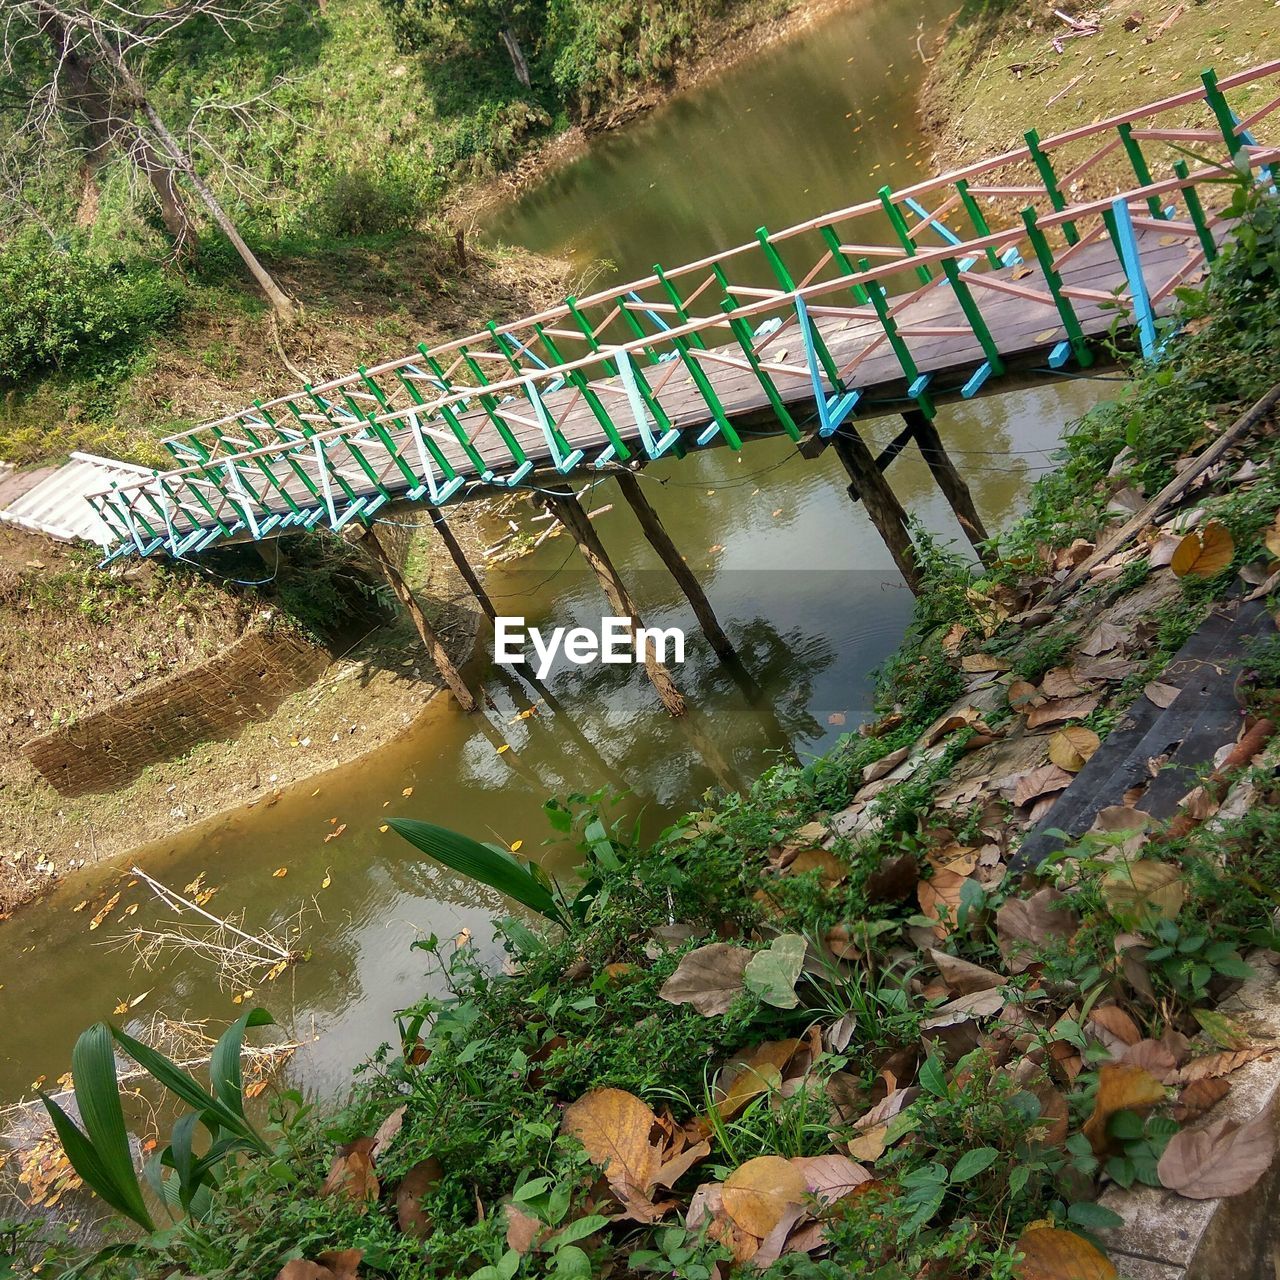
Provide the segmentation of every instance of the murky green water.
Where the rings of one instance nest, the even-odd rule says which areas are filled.
[[[407,736],[359,763],[134,855],[147,872],[179,888],[203,872],[219,912],[243,911],[248,926],[282,929],[297,915],[311,959],[254,993],[305,1045],[287,1069],[291,1078],[318,1092],[343,1093],[352,1066],[393,1033],[392,1014],[431,986],[412,940],[466,930],[489,949],[495,898],[423,861],[381,825],[390,814],[420,817],[536,851],[548,832],[539,807],[548,793],[624,784],[651,832],[691,805],[707,786],[744,784],[782,751],[818,752],[870,711],[870,671],[898,646],[912,603],[834,459],[805,462],[787,441],[765,440],[736,455],[720,450],[656,464],[644,472],[652,499],[739,647],[755,687],[748,691],[696,641],[691,613],[653,557],[611,482],[601,481],[587,505],[615,504],[595,525],[634,589],[647,623],[687,626],[692,644],[676,678],[697,712],[682,723],[665,717],[640,673],[626,667],[555,668],[534,716],[516,718],[540,693],[487,661],[492,639],[486,630],[469,678],[486,686],[496,705],[483,717],[466,718],[441,701]],[[903,183],[921,170],[911,101],[918,76],[917,23],[929,30],[947,7],[873,0],[746,64],[597,145],[493,222],[492,235],[587,260],[607,256],[632,275],[745,238],[762,222],[776,226],[864,197],[883,181]],[[120,1020],[137,1032],[156,1014],[226,1021],[239,1012],[204,962],[185,957],[154,973],[131,971],[131,958],[107,945],[131,928],[173,918],[110,866],[74,876],[45,902],[0,927],[0,1101],[65,1072],[76,1033],[132,997],[150,993]],[[1066,381],[1054,388],[1016,392],[941,411],[939,426],[992,526],[1008,520],[1055,445],[1061,425],[1093,402],[1101,384]],[[489,581],[498,607],[541,625],[599,621],[603,598],[562,536]],[[928,527],[955,541],[960,531],[913,451],[893,465],[892,484]],[[87,929],[93,913],[119,887],[122,898],[99,930]],[[895,430],[889,418],[872,425],[880,443]],[[545,856],[563,866],[568,855],[552,847]]]

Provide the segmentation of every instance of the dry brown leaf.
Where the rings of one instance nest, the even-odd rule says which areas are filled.
[[[1233,538],[1226,526],[1218,521],[1211,520],[1204,527],[1187,534],[1179,544],[1173,555],[1170,566],[1176,577],[1191,576],[1201,578],[1211,578],[1230,566],[1235,550]]]
[[[1019,1280],[1116,1280],[1118,1273],[1110,1261],[1092,1244],[1072,1232],[1058,1228],[1034,1225],[1027,1228],[1019,1239],[1017,1247],[1023,1257],[1015,1272]]]
[[[682,1152],[665,1161],[659,1170],[653,1185],[669,1188],[694,1165],[709,1156],[711,1150],[709,1142],[703,1140],[688,1147]]]
[[[1023,711],[1039,702],[1044,700],[1035,685],[1025,680],[1015,680],[1007,689],[1007,700],[1010,707],[1016,711]]]
[[[1181,691],[1178,687],[1156,681],[1147,684],[1144,689],[1145,696],[1157,706],[1163,709],[1168,708],[1179,695]]]
[[[361,1138],[339,1148],[320,1192],[320,1196],[340,1195],[356,1203],[358,1212],[366,1212],[369,1202],[378,1200],[379,1183],[375,1173],[371,1154],[374,1138]]]
[[[863,889],[863,895],[868,903],[901,901],[910,895],[918,880],[919,866],[916,856],[911,853],[905,853],[881,863],[868,877]]]
[[[826,849],[816,848],[802,851],[792,860],[787,869],[787,874],[796,875],[817,870],[820,883],[824,889],[830,889],[841,884],[848,876],[850,868],[835,855]]]
[[[1101,696],[1095,693],[1050,701],[1029,710],[1027,714],[1027,728],[1032,729],[1045,725],[1087,718],[1097,707],[1101,700]]]
[[[1136,1045],[1142,1038],[1140,1030],[1131,1017],[1116,1005],[1099,1005],[1090,1012],[1089,1022],[1104,1030],[1126,1047]]]
[[[704,1018],[724,1014],[743,989],[743,973],[753,954],[745,948],[721,942],[700,947],[688,953],[659,991],[660,998],[671,1004],[691,1004]]]
[[[768,1236],[789,1208],[802,1205],[807,1191],[805,1174],[783,1157],[767,1155],[750,1159],[738,1167],[726,1178],[722,1188],[724,1210],[740,1228],[760,1238]]]
[[[721,1074],[713,1092],[713,1100],[717,1111],[723,1120],[732,1119],[754,1098],[781,1085],[783,1073],[804,1043],[799,1038],[762,1043],[744,1057],[728,1063]]]
[[[952,657],[956,656],[963,641],[968,632],[968,628],[964,623],[953,623],[941,640],[941,646],[945,654]]]
[[[904,746],[867,765],[863,770],[862,779],[864,784],[877,781],[886,776],[907,759],[911,749],[910,746]]]
[[[610,1185],[624,1202],[633,1194],[643,1197],[653,1185],[662,1165],[660,1146],[653,1141],[653,1132],[658,1123],[656,1115],[643,1101],[623,1089],[601,1088],[590,1091],[564,1110],[561,1131],[576,1138],[583,1146],[592,1162],[601,1166]]]
[[[1082,1128],[1095,1153],[1102,1153],[1108,1146],[1107,1124],[1113,1114],[1125,1110],[1144,1110],[1164,1100],[1166,1091],[1159,1081],[1143,1068],[1127,1063],[1106,1062],[1100,1067],[1098,1089],[1092,1113]]]
[[[1122,1060],[1130,1064],[1143,1068],[1163,1084],[1168,1085],[1174,1083],[1178,1075],[1176,1059],[1170,1050],[1159,1041],[1147,1038],[1138,1041],[1127,1048],[1122,1055]]]
[[[1252,1187],[1270,1167],[1276,1151],[1276,1135],[1269,1106],[1246,1124],[1240,1125],[1225,1117],[1201,1130],[1182,1130],[1171,1138],[1156,1167],[1162,1185],[1188,1198],[1208,1199],[1238,1195]]]
[[[121,892],[115,892],[104,905],[91,919],[88,927],[91,931],[97,929],[111,912],[119,901],[121,896]]]
[[[1028,898],[1011,898],[1001,906],[996,915],[997,934],[1000,948],[1012,973],[1021,973],[1033,963],[1037,949],[1053,939],[1068,940],[1074,936],[1079,926],[1078,918],[1067,903],[1066,894],[1048,885]]]
[[[939,922],[933,925],[934,936],[943,939],[951,933],[959,910],[962,888],[968,876],[944,869],[935,872],[931,879],[918,881],[917,896],[922,914]]]
[[[1259,1045],[1239,1050],[1214,1053],[1188,1061],[1180,1070],[1178,1076],[1179,1082],[1186,1083],[1228,1075],[1250,1062],[1276,1052],[1277,1045]]]
[[[376,1161],[383,1152],[389,1147],[401,1130],[408,1104],[402,1104],[387,1116],[375,1133],[372,1146],[369,1153],[371,1158]]]
[[[1041,681],[1041,691],[1047,699],[1062,699],[1076,697],[1088,692],[1087,687],[1081,684],[1079,676],[1074,667],[1057,667],[1046,672]]]
[[[1184,1086],[1172,1111],[1173,1118],[1182,1124],[1195,1120],[1207,1112],[1230,1092],[1231,1084],[1224,1079],[1211,1079],[1207,1078],[1194,1081]]]
[[[1004,672],[1010,670],[1011,664],[1008,659],[985,653],[977,653],[964,656],[960,661],[960,669],[971,674]]]
[[[1185,885],[1179,868],[1172,864],[1149,859],[1140,859],[1133,861],[1120,861],[1111,866],[1102,882],[1101,892],[1104,903],[1113,916],[1122,921],[1136,921],[1155,918],[1174,919],[1179,913],[1185,900]]]
[[[825,1154],[811,1157],[793,1157],[790,1161],[803,1175],[807,1191],[824,1205],[832,1203],[848,1195],[858,1186],[871,1179],[871,1174],[864,1168],[841,1154]]]
[[[1057,764],[1048,764],[1019,775],[1014,789],[1012,798],[1015,806],[1022,807],[1042,796],[1060,792],[1070,785],[1072,776]]]
[[[396,1193],[397,1222],[402,1233],[416,1239],[422,1240],[428,1238],[434,1230],[432,1220],[422,1207],[422,1197],[442,1179],[444,1171],[440,1163],[435,1157],[429,1157],[412,1167],[401,1181]]]
[[[936,949],[930,949],[928,955],[939,971],[943,980],[951,990],[960,995],[965,995],[988,990],[1004,985],[1009,981],[1006,977],[986,968]]]
[[[1072,725],[1057,731],[1051,735],[1048,748],[1050,761],[1070,773],[1077,773],[1092,757],[1100,745],[1100,738],[1092,730],[1080,725]]]
[[[535,1217],[526,1213],[512,1202],[503,1206],[507,1225],[506,1240],[508,1247],[522,1256],[530,1251],[542,1230],[542,1223]]]
[[[848,1144],[848,1150],[855,1159],[873,1163],[881,1157],[886,1149],[887,1123],[871,1127],[856,1135]]]
[[[1080,653],[1086,656],[1095,657],[1112,651],[1123,645],[1130,637],[1129,632],[1117,625],[1101,621],[1080,646]]]

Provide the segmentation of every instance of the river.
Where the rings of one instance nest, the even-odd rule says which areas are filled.
[[[247,927],[284,929],[296,917],[309,959],[254,993],[304,1044],[285,1072],[312,1093],[343,1094],[353,1066],[394,1033],[393,1013],[433,986],[411,941],[431,933],[450,938],[464,930],[491,956],[495,897],[420,859],[384,825],[387,815],[418,816],[537,853],[549,832],[539,807],[548,793],[626,785],[652,833],[716,785],[744,785],[782,752],[819,753],[870,713],[872,672],[900,643],[912,601],[833,458],[805,462],[787,440],[766,439],[647,467],[649,496],[704,585],[760,692],[753,699],[696,639],[691,615],[608,480],[583,499],[592,507],[614,504],[595,525],[635,592],[647,623],[689,627],[690,654],[675,676],[697,712],[682,723],[667,719],[638,670],[557,666],[546,681],[553,700],[520,717],[540,694],[491,664],[488,631],[467,676],[489,688],[497,708],[470,720],[440,699],[406,736],[361,761],[132,855],[151,874],[180,888],[202,873],[220,913],[243,911]],[[872,0],[834,15],[608,136],[493,218],[486,235],[636,275],[747,239],[761,223],[775,228],[925,175],[929,153],[913,115],[924,47],[949,6],[934,0],[909,12],[895,0]],[[225,1022],[240,1012],[204,962],[187,956],[145,973],[111,939],[168,918],[117,864],[87,869],[0,928],[0,1101],[11,1101],[68,1069],[71,1044],[82,1028],[147,993],[118,1020],[137,1033],[157,1014]],[[988,523],[997,528],[1015,514],[1068,422],[1097,400],[1103,383],[1068,380],[941,410],[938,424]],[[603,598],[563,536],[489,579],[497,605],[538,625],[599,621]],[[891,481],[906,505],[944,541],[963,542],[919,455],[910,450],[892,468]],[[89,921],[117,889],[122,895],[97,931]],[[894,432],[893,418],[870,424],[877,445]],[[551,845],[544,856],[562,868],[570,855]]]

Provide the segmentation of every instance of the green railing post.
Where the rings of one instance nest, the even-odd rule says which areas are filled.
[[[958,179],[955,184],[963,206],[973,226],[979,237],[987,237],[992,233],[989,224],[977,201],[970,192],[968,182],[964,179]],[[998,269],[1003,265],[994,247],[990,245],[984,250],[990,267]]]
[[[821,234],[832,254],[834,260],[840,264],[846,274],[851,275],[856,274],[856,269],[842,249],[840,238],[830,224],[821,228]],[[865,287],[859,283],[854,283],[851,288],[855,301],[864,305],[869,302],[869,295]]]
[[[262,406],[260,400],[255,399],[254,406],[267,424],[281,438],[280,453],[285,457],[294,473],[314,499],[321,499],[321,494],[305,469],[300,466],[294,455],[292,446],[283,439],[283,433],[271,413]]]
[[[770,267],[778,281],[787,292],[795,292],[796,285],[788,269],[769,239],[767,228],[761,227],[756,230],[756,237]],[[835,393],[843,393],[846,389],[839,373],[839,368],[826,345],[815,323],[812,327],[812,339],[814,348]]]
[[[917,248],[910,234],[908,225],[901,212],[893,202],[891,188],[886,185],[881,187],[877,193],[883,208],[901,245],[908,257],[916,256]],[[923,284],[929,284],[933,275],[927,266],[917,265],[915,269],[917,276]]]
[[[600,354],[601,348],[595,335],[585,317],[581,314],[575,297],[571,296],[566,299],[565,304],[571,316],[577,325],[593,354]],[[608,376],[615,376],[619,373],[616,365],[612,360],[605,358],[601,362]]]
[[[670,281],[659,264],[654,264],[653,269],[669,300],[681,325],[689,324],[689,317],[679,293]],[[705,349],[706,345],[699,333],[695,331],[688,336],[689,343],[701,349]]]
[[[1237,132],[1237,121],[1224,95],[1218,86],[1216,72],[1211,68],[1207,68],[1202,71],[1201,78],[1205,91],[1206,101],[1214,115],[1227,147],[1229,155],[1233,160],[1235,156],[1245,145]]]
[[[402,476],[411,488],[415,488],[426,480],[425,476],[420,477],[410,464],[405,460],[385,426],[375,415],[361,413],[395,463]],[[373,396],[384,413],[394,412],[380,385],[369,375],[365,366],[359,365],[358,372],[364,384]],[[353,404],[353,408],[360,412],[358,408]],[[352,402],[348,396],[348,404]]]
[[[509,365],[516,374],[523,377],[528,371],[521,364],[505,336],[499,333],[495,322],[489,321],[487,326],[497,347],[507,359]],[[550,429],[557,446],[566,458],[573,450],[548,410],[547,416],[550,421]],[[531,405],[540,398],[540,394],[530,381],[524,384],[524,392]],[[546,409],[545,401],[541,406]]]
[[[770,375],[761,366],[761,362],[754,349],[752,332],[748,324],[741,318],[730,317],[730,327],[745,356],[766,394],[778,420],[791,439],[797,441],[801,440],[801,433]],[[735,309],[732,301],[725,299],[721,308],[727,313]]]
[[[893,317],[884,287],[877,279],[868,284],[869,298],[910,388],[920,377],[920,371],[908,346],[903,338]],[[926,389],[913,396],[924,415],[931,419],[936,415],[936,408]],[[866,258],[860,260],[860,266],[863,271],[871,270]]]
[[[596,392],[590,386],[588,380],[579,369],[564,370],[564,375],[581,395],[614,447],[616,460],[625,461],[631,457],[631,451],[624,442],[615,425]],[[540,324],[535,323],[533,327],[551,359],[559,366],[567,363],[552,338],[544,332]]]
[[[1059,187],[1056,175],[1049,157],[1041,147],[1038,133],[1035,129],[1025,132],[1024,140],[1047,193],[1054,210],[1059,213],[1067,207],[1067,202]],[[1073,222],[1067,221],[1062,224],[1064,234],[1069,244],[1073,245],[1079,242],[1079,234]]]
[[[1043,273],[1078,364],[1084,367],[1090,366],[1094,359],[1070,300],[1062,293],[1062,281],[1055,265],[1052,252],[1043,233],[1038,227],[1036,211],[1032,206],[1021,210],[1021,216],[1036,257]]]
[[[481,390],[476,394],[489,420],[495,428],[512,457],[517,468],[523,465],[527,460],[524,450],[501,415],[496,398],[482,389],[489,385],[489,381],[478,363],[465,346],[457,348]]]
[[[459,445],[480,475],[493,470],[472,442],[469,434],[452,406],[442,404],[437,411],[453,433]],[[424,343],[419,343],[418,349],[429,369],[438,381],[443,395],[449,396],[453,389],[440,363],[432,356]],[[428,402],[422,397],[410,380],[401,378],[414,401],[427,407]]]
[[[1186,185],[1181,190],[1192,222],[1207,262],[1212,263],[1217,257],[1218,247],[1207,221],[1204,210],[1197,191],[1193,185]],[[1189,179],[1189,168],[1185,161],[1179,160],[1173,166],[1175,173],[1184,184]]]
[[[994,340],[968,285],[964,280],[958,264],[954,258],[942,259],[943,271],[958,301],[965,316],[974,332],[991,367],[992,375],[997,376],[1004,374],[1004,365],[997,345]]]
[[[1151,185],[1154,180],[1139,144],[1132,136],[1132,124],[1122,123],[1116,127],[1136,178],[1141,186]],[[1164,220],[1166,216],[1160,199],[1153,194],[1147,197],[1147,206],[1154,217]]]
[[[334,465],[329,457],[325,442],[319,441],[319,452],[322,466],[327,475],[339,485],[348,501],[352,503],[359,501],[359,497],[346,479]],[[319,434],[310,423],[305,422],[292,400],[287,403],[289,409],[298,422],[305,437],[310,441]],[[310,384],[303,384],[309,395],[310,393]],[[326,420],[331,420],[326,412]]]
[[[739,299],[733,294],[725,272],[718,262],[712,264],[712,271],[722,291],[724,298],[731,302],[735,308],[741,305]]]

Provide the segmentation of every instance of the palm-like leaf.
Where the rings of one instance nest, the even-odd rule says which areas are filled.
[[[399,835],[421,851],[455,871],[490,887],[559,924],[565,924],[563,911],[552,891],[531,869],[520,864],[511,854],[445,828],[417,820],[392,818],[388,823]]]

